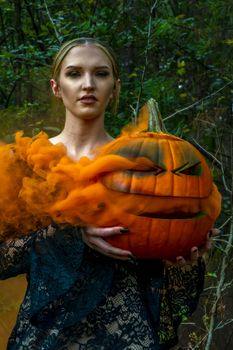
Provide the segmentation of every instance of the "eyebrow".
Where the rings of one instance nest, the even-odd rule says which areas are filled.
[[[66,70],[69,69],[75,69],[73,68],[78,69],[82,69],[84,68],[80,66],[70,65],[65,68]],[[110,71],[110,67],[108,66],[95,66],[94,69],[109,69]]]

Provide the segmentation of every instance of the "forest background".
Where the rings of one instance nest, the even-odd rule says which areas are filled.
[[[126,0],[77,0],[60,2],[53,0],[0,0],[0,140],[7,142],[13,141],[15,131],[23,129],[26,135],[34,135],[43,130],[53,136],[62,129],[64,112],[61,105],[53,98],[49,88],[50,69],[52,58],[62,42],[78,37],[90,36],[97,37],[111,46],[119,58],[121,65],[122,90],[118,114],[114,117],[108,112],[106,122],[109,132],[114,136],[118,135],[122,126],[132,120],[146,100],[152,97],[157,100],[168,130],[178,136],[191,139],[204,153],[207,157],[215,179],[223,197],[222,212],[216,224],[222,231],[221,235],[215,239],[215,244],[208,261],[206,276],[206,286],[197,311],[191,320],[184,320],[181,330],[181,341],[177,349],[231,350],[233,346],[233,304],[232,255],[233,234],[232,230],[233,138],[233,5],[232,0],[146,0],[142,1]],[[0,311],[4,308],[0,298]]]

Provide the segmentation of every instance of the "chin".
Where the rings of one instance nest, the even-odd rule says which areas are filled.
[[[79,120],[88,121],[93,121],[99,118],[102,118],[97,115],[75,115],[75,118]]]
[[[75,116],[80,119],[85,120],[94,120],[99,118],[103,118],[104,116],[104,111],[96,111],[92,109],[94,108],[86,108],[86,109],[84,112],[83,110],[78,113],[75,113]]]

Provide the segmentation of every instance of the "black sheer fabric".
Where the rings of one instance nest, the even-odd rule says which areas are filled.
[[[165,270],[162,262],[155,260],[128,262],[122,262],[107,258],[92,251],[83,244],[78,228],[68,227],[62,229],[54,225],[13,241],[0,244],[0,278],[4,279],[22,273],[27,273],[28,279],[28,289],[19,313],[16,325],[9,340],[8,350],[48,350],[70,349],[101,350],[115,349],[120,350],[167,349],[177,341],[176,331],[179,323],[195,310],[199,295],[203,287],[204,265],[202,259],[192,265],[188,265],[183,268],[171,267]]]

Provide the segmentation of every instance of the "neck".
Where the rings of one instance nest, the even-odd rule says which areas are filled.
[[[104,128],[104,118],[98,118],[87,120],[79,119],[70,115],[66,119],[64,128],[60,134],[50,139],[53,144],[59,143],[63,143],[66,147],[68,156],[75,160],[79,160],[82,156],[86,156],[92,159],[94,149],[112,140],[111,136],[107,134]]]

